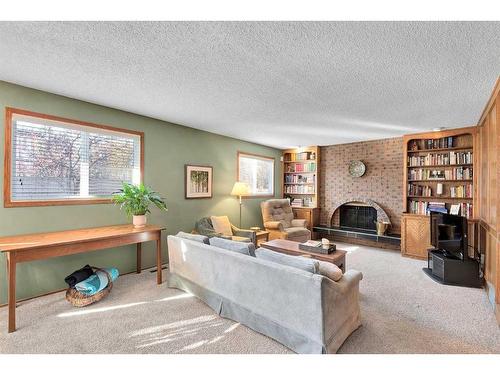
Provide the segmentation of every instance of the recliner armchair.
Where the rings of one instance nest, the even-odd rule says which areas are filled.
[[[231,230],[231,234],[224,234],[216,231],[213,226],[212,221],[210,217],[204,217],[196,222],[195,227],[195,232],[209,237],[219,237],[235,241],[256,243],[256,235],[254,231],[242,229],[230,224]]]
[[[269,235],[269,239],[286,239],[297,242],[304,242],[311,239],[311,232],[306,228],[307,224],[306,220],[302,219],[294,219],[294,215],[288,199],[271,199],[261,203],[261,207],[264,226],[270,233]]]

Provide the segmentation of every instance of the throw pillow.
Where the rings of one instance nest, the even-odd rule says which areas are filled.
[[[221,233],[226,236],[232,236],[232,231],[231,224],[227,216],[211,216],[212,225],[215,231],[216,232]]]
[[[301,269],[311,273],[317,273],[318,267],[318,261],[310,258],[295,256],[284,254],[267,249],[263,248],[260,248],[255,251],[255,256],[261,259]]]
[[[342,277],[342,272],[340,268],[336,265],[332,263],[323,261],[318,261],[319,265],[318,269],[318,273],[334,281],[339,281]]]
[[[216,237],[212,237],[209,241],[210,245],[220,248],[228,250],[237,252],[243,254],[253,256],[255,257],[255,247],[253,243],[249,243],[229,240],[221,238]]]
[[[198,242],[206,244],[209,244],[209,240],[207,236],[197,234],[193,234],[180,231],[181,232],[178,232],[176,236],[182,238]]]

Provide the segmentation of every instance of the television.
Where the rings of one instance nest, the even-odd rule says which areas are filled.
[[[445,255],[463,260],[467,259],[468,253],[467,224],[467,220],[465,217],[437,212],[431,212],[430,217],[431,227],[430,225],[431,237],[431,243],[433,247],[442,251]]]

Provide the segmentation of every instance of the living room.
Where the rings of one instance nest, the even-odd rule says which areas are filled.
[[[89,359],[98,354],[387,354],[446,354],[500,354],[500,228],[498,199],[500,120],[500,23],[464,21],[305,22],[150,21],[0,21],[0,108],[4,113],[0,135],[3,175],[0,215],[0,354],[88,354]]]

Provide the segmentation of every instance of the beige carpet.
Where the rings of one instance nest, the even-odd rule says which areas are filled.
[[[284,346],[237,323],[219,317],[209,308],[195,298],[176,290],[168,289],[165,284],[156,287],[154,273],[144,272],[140,275],[131,274],[118,279],[110,296],[97,304],[81,309],[71,307],[64,299],[64,293],[59,293],[25,302],[18,307],[18,332],[6,334],[7,308],[0,308],[0,353],[290,353]],[[403,258],[396,252],[345,244],[349,248],[346,267],[361,270],[364,275],[361,285],[361,302],[363,326],[351,335],[340,349],[340,353],[500,353],[500,331],[483,290],[443,286],[432,281],[420,269],[426,262]]]

